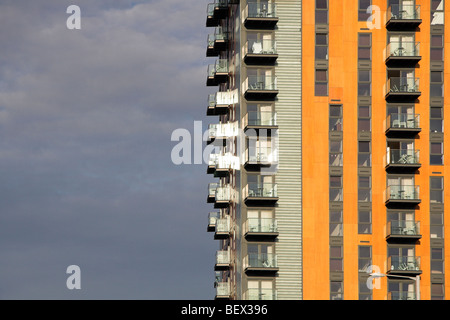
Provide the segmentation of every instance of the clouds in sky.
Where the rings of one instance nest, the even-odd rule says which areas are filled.
[[[0,252],[2,256],[0,282],[0,299],[208,299],[213,297],[213,264],[215,244],[206,232],[207,213],[211,208],[206,203],[206,186],[208,179],[205,166],[174,166],[169,155],[174,144],[170,139],[172,131],[178,128],[192,129],[194,120],[206,120],[206,36],[208,31],[205,27],[206,2],[192,0],[116,1],[109,0],[87,1],[24,0],[20,1],[0,1],[0,39],[3,47],[0,56],[0,220]],[[82,290],[72,292],[66,288],[66,267],[72,264],[80,265],[82,275]],[[82,30],[68,30],[66,7],[76,3],[81,9]]]

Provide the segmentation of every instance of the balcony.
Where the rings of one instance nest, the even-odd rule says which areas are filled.
[[[229,300],[231,297],[231,287],[229,282],[217,282],[215,286],[216,292],[215,299],[218,300]]]
[[[215,232],[216,228],[216,223],[219,218],[220,214],[219,212],[210,212],[208,215],[208,221],[207,232]]]
[[[214,203],[215,201],[215,197],[216,191],[219,185],[218,183],[209,183],[208,186],[208,192],[207,203]]]
[[[225,216],[227,217],[221,218],[216,220],[216,225],[214,237],[215,240],[221,240],[226,239],[230,236],[231,228],[231,221],[229,216]]]
[[[413,101],[417,99],[421,95],[419,83],[419,78],[407,77],[390,77],[387,82],[385,86],[385,98],[388,102],[391,101]]]
[[[422,237],[420,233],[420,222],[412,221],[400,220],[402,221],[389,221],[386,227],[386,240],[412,240],[416,241]]]
[[[277,78],[273,76],[250,76],[244,81],[244,86],[245,98],[248,100],[254,100],[252,101],[261,100],[269,100],[273,99],[278,95],[277,82]]]
[[[210,144],[214,142],[218,142],[219,145],[223,145],[224,140],[225,140],[232,137],[236,137],[238,134],[238,130],[237,123],[235,122],[226,122],[228,123],[210,124],[208,130],[209,137],[207,143],[208,144]]]
[[[245,158],[245,164],[244,164],[247,169],[257,169],[263,167],[269,167],[273,165],[278,165],[278,150],[270,148],[265,148],[259,147],[261,148],[250,148],[246,149]]]
[[[245,8],[244,15],[244,24],[247,29],[273,29],[276,25],[279,19],[278,19],[276,11],[276,3],[260,2],[249,2]]]
[[[277,61],[278,55],[276,48],[276,41],[269,39],[264,39],[257,41],[247,41],[244,47],[244,62],[248,65],[272,65]]]
[[[216,27],[215,30],[214,34],[210,34],[208,35],[207,46],[207,51],[206,55],[207,57],[211,57],[218,56],[220,52],[225,50],[227,49],[228,41],[228,33],[224,32],[222,28],[223,27]]]
[[[254,274],[256,273],[261,274],[271,274],[276,273],[279,269],[277,265],[277,255],[270,253],[249,253],[244,259],[244,269],[247,274],[251,273]]]
[[[277,184],[267,183],[249,183],[245,188],[244,192],[245,202],[248,204],[255,204],[253,205],[262,204],[275,204],[278,200],[277,188]]]
[[[389,30],[394,30],[398,31],[403,30],[413,30],[417,28],[422,22],[420,15],[420,6],[416,5],[401,5],[396,4],[391,6],[387,9],[386,16],[386,28]]]
[[[396,291],[390,291],[392,292],[388,292],[388,295],[387,300],[417,300],[415,292],[408,292],[402,291],[404,292]]]
[[[244,130],[253,129],[278,129],[277,120],[277,115],[275,112],[265,111],[250,111],[243,117],[243,126]]]
[[[215,268],[214,266],[215,271],[224,271],[229,269],[230,268],[231,260],[231,256],[229,251],[225,250],[221,250],[216,252],[216,259]]]
[[[208,102],[207,115],[217,115],[226,114],[231,106],[236,102],[234,98],[235,98],[234,94],[231,92],[227,91],[225,92],[218,92],[213,94],[209,94],[208,97]]]
[[[423,273],[420,269],[420,257],[410,256],[389,256],[387,263],[387,274],[410,274],[415,275]]]
[[[277,237],[279,233],[278,232],[277,222],[276,219],[270,218],[250,218],[244,223],[245,237],[249,240],[256,240],[273,239]]]
[[[385,52],[385,62],[388,67],[400,67],[413,66],[417,64],[421,60],[420,51],[420,43],[416,42],[400,41],[393,41],[387,45]]]
[[[407,185],[391,185],[386,189],[385,198],[385,205],[401,205],[403,206],[414,205],[420,204],[421,200],[419,196],[419,186]]]
[[[214,3],[209,3],[207,6],[207,17],[206,26],[209,27],[214,27],[219,25],[220,24],[220,20],[225,18],[227,17],[228,9],[228,5],[227,0],[215,0]]]
[[[388,149],[385,160],[386,161],[385,166],[386,171],[414,171],[421,167],[419,156],[419,150],[405,149]]]
[[[228,65],[228,61],[225,59],[218,59],[215,63],[208,66],[207,86],[216,86],[227,81],[228,81],[229,72]]]
[[[240,166],[239,158],[229,153],[228,153],[224,155],[220,155],[215,159],[214,170],[214,176],[217,177],[223,177],[227,175],[233,170],[238,170]]]
[[[231,202],[232,198],[231,197],[232,191],[231,186],[227,185],[223,186],[220,186],[216,188],[215,193],[215,197],[214,208],[225,208],[229,206]]]
[[[207,174],[211,174],[215,173],[217,160],[220,155],[221,154],[213,154],[215,153],[209,155],[209,157],[207,170]]]
[[[247,300],[277,300],[277,294],[276,290],[272,289],[265,289],[253,288],[247,290],[244,295],[244,299]]]
[[[398,113],[396,114],[390,114],[387,118],[385,122],[385,131],[386,135],[395,136],[399,137],[400,136],[408,136],[415,135],[421,132],[420,123],[420,116],[417,114]]]

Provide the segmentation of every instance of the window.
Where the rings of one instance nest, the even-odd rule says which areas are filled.
[[[315,20],[315,24],[328,24],[328,0],[316,0]]]
[[[343,201],[343,197],[342,180],[342,176],[330,176],[330,180],[329,197],[329,201]]]
[[[370,202],[371,200],[371,177],[369,176],[359,176],[358,179],[358,201],[361,202]]]
[[[367,21],[371,15],[372,14],[366,12],[370,5],[371,7],[371,0],[359,0],[358,9],[358,21]]]
[[[358,73],[358,96],[371,96],[371,71],[369,70],[359,70]]]
[[[358,131],[361,132],[370,132],[371,130],[370,110],[370,106],[359,106],[358,109]]]
[[[318,96],[327,96],[328,94],[328,71],[326,70],[316,70],[315,75],[315,95]]]
[[[369,288],[367,284],[367,283],[369,276],[370,275],[360,275],[359,280],[359,300],[372,300],[372,289]]]
[[[441,107],[431,107],[430,110],[430,131],[433,132],[443,132],[443,108]]]
[[[328,60],[328,34],[326,33],[317,33],[316,35],[315,54],[315,58],[319,60]]]
[[[431,71],[430,78],[430,96],[437,97],[442,97],[443,95],[443,85],[444,87],[443,80],[443,72],[439,71]]]
[[[444,217],[442,212],[431,212],[430,215],[430,238],[435,239],[442,239],[444,235],[443,230],[443,226],[444,220],[443,222]]]
[[[330,286],[330,300],[343,300],[343,282],[339,281],[331,281]]]
[[[358,234],[371,234],[372,230],[371,229],[372,226],[371,221],[371,211],[369,210],[361,210],[361,208],[358,212]]]
[[[430,203],[443,203],[444,200],[443,195],[443,177],[431,177],[430,180]]]
[[[358,246],[358,264],[359,272],[366,272],[368,268],[368,267],[372,265],[372,257],[371,246]]]
[[[329,235],[334,237],[339,236],[343,236],[343,223],[342,225],[343,219],[343,214],[342,210],[334,210],[330,211],[330,233]]]
[[[370,167],[371,165],[371,142],[369,141],[359,141],[358,144],[358,166],[363,167]]]
[[[330,246],[330,272],[343,272],[343,247],[341,246]]]
[[[431,300],[444,300],[444,284],[438,283],[432,283],[431,286]]]
[[[371,60],[371,34],[369,33],[361,33],[359,34],[358,35],[358,59],[361,60]]]
[[[442,165],[443,163],[443,143],[441,142],[432,142],[430,145],[430,165]]]
[[[430,9],[431,17],[431,25],[443,25],[444,23],[444,0],[431,0],[431,11]]]
[[[442,248],[431,248],[431,274],[443,274],[444,272],[444,249]]]
[[[329,130],[330,132],[337,131],[342,131],[342,121],[342,106],[338,105],[330,105],[329,124]]]
[[[342,141],[340,140],[332,140],[331,139],[329,148],[330,152],[329,157],[329,165],[332,166],[342,166],[343,164],[342,145]]]

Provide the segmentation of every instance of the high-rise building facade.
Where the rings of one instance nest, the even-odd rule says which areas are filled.
[[[216,210],[210,213],[208,228],[219,242],[214,269],[216,273],[216,298],[237,299],[325,299],[368,300],[446,299],[450,293],[450,267],[446,260],[450,238],[445,202],[449,202],[448,159],[444,153],[450,146],[444,134],[450,127],[443,122],[450,112],[445,99],[445,83],[450,82],[445,49],[450,39],[444,27],[449,14],[444,0],[217,0],[208,5],[206,24],[211,30],[207,45],[207,56],[214,60],[208,69],[207,85],[213,90],[208,99],[207,113],[216,119],[209,129],[209,146],[214,148],[207,170],[217,180],[209,185],[208,200]]]

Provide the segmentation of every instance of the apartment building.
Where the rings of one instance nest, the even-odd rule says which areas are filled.
[[[212,90],[207,102],[207,114],[214,119],[209,129],[209,145],[215,146],[206,171],[216,180],[209,185],[207,199],[215,209],[209,213],[208,231],[212,232],[219,245],[214,266],[216,299],[258,299],[389,300],[446,299],[450,280],[446,261],[449,228],[444,204],[448,198],[448,158],[445,151],[450,147],[444,134],[449,108],[444,98],[445,84],[449,79],[445,46],[450,41],[443,25],[449,16],[443,0],[269,0],[217,0],[207,6],[206,26],[212,30],[207,40],[206,55],[211,58],[206,83]]]

